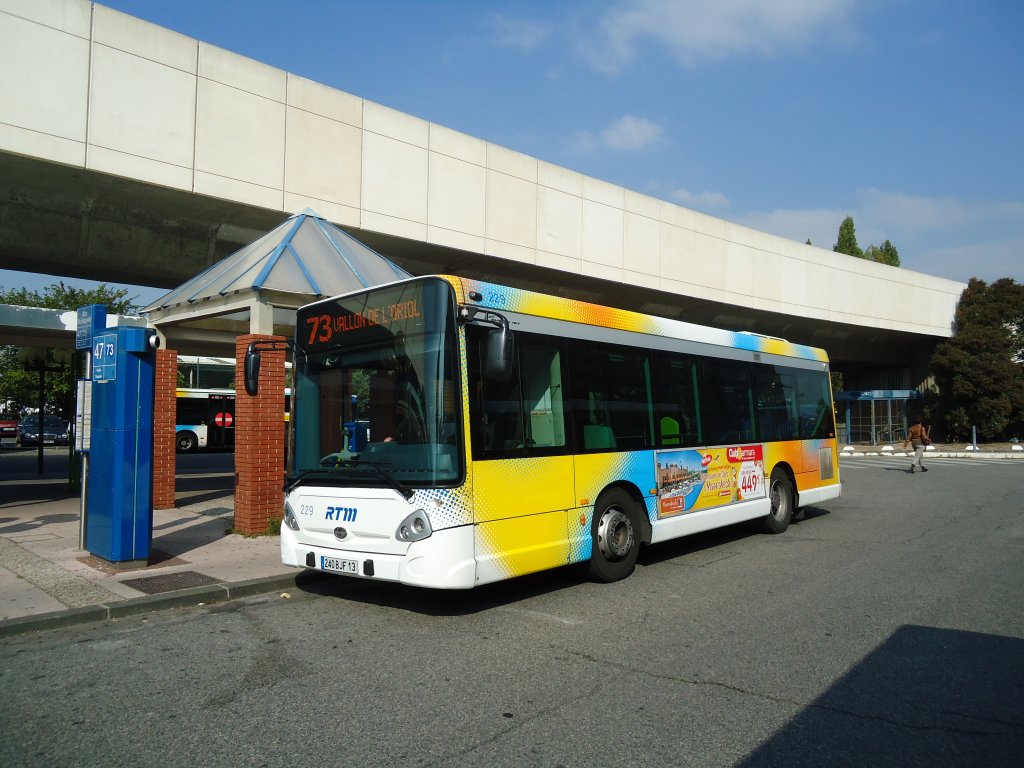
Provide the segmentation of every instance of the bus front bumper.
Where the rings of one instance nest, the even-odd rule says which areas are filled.
[[[423,587],[447,589],[468,589],[476,584],[476,564],[474,556],[474,535],[472,526],[463,526],[434,532],[429,538],[410,544],[404,555],[386,554],[311,545],[300,542],[297,532],[282,525],[280,539],[282,562],[286,565],[359,578],[394,582]]]

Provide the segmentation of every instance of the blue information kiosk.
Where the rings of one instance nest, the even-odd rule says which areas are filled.
[[[152,465],[154,382],[154,333],[144,328],[132,327],[105,328],[105,320],[93,323],[91,341],[92,367],[91,425],[89,447],[85,548],[93,555],[126,567],[143,566],[148,562],[152,539]]]

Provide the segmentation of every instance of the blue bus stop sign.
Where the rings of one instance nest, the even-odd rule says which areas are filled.
[[[92,345],[93,335],[104,332],[106,328],[106,307],[100,303],[79,308],[77,312],[76,345],[76,350],[90,349]]]
[[[118,333],[106,333],[94,336],[93,343],[93,360],[92,377],[93,381],[98,383],[114,381],[117,379],[118,343]]]

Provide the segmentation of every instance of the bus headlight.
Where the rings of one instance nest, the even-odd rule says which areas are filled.
[[[396,531],[395,536],[398,540],[406,542],[415,542],[426,538],[432,535],[432,530],[429,520],[425,511],[420,509],[407,516],[399,525]]]
[[[294,531],[299,531],[300,528],[290,503],[286,502],[285,505],[284,518],[283,523],[290,529]]]

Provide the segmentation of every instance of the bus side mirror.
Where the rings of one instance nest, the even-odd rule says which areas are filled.
[[[247,349],[244,361],[244,384],[246,393],[250,396],[256,396],[258,393],[258,388],[261,359],[261,353],[256,348],[254,343],[250,343]]]
[[[509,381],[511,377],[514,358],[514,339],[512,331],[505,325],[489,332],[487,335],[484,348],[483,373],[486,378],[490,380],[505,382]]]

